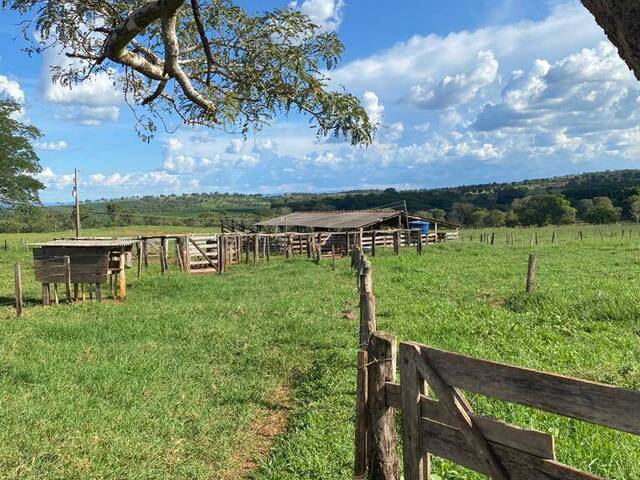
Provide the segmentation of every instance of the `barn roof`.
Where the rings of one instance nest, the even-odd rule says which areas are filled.
[[[295,212],[282,216],[257,223],[256,226],[300,227],[340,229],[363,228],[401,215],[404,212],[395,210],[359,210],[357,211],[333,211],[311,212]]]

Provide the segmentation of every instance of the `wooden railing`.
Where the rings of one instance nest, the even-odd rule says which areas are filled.
[[[443,458],[498,480],[593,480],[602,478],[556,461],[553,436],[548,433],[512,426],[493,418],[476,414],[461,391],[471,392],[634,434],[640,435],[640,392],[544,372],[518,367],[444,351],[414,342],[402,342],[397,353],[395,336],[376,331],[375,306],[371,277],[371,264],[360,254],[355,254],[360,295],[361,315],[360,340],[363,348],[358,354],[355,478],[381,480],[400,479],[395,420],[395,410],[401,410],[402,428],[404,480],[426,480],[430,478],[430,454]],[[400,383],[395,383],[397,363],[400,370]]]

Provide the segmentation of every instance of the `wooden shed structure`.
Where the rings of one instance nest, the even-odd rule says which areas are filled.
[[[301,232],[316,232],[331,231],[338,232],[383,230],[392,229],[409,229],[412,222],[419,221],[429,222],[432,230],[437,234],[439,229],[452,230],[458,231],[461,226],[450,222],[408,214],[405,210],[389,209],[380,209],[376,210],[322,211],[295,212],[257,223],[256,225],[260,230],[272,229],[276,231]]]
[[[126,298],[126,267],[130,265],[131,254],[134,247],[138,242],[134,240],[112,239],[61,239],[33,245],[34,270],[37,281],[42,284],[43,292],[43,303],[48,304],[51,297],[51,285],[54,285],[56,298],[57,298],[57,284],[65,285],[68,299],[77,298],[79,286],[87,284],[95,286],[96,299],[101,300],[102,295],[101,286],[111,278],[113,286],[117,282],[117,298]],[[74,292],[72,296],[71,291],[72,284]]]

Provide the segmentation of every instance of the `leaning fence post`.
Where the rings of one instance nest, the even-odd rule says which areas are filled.
[[[536,265],[536,257],[534,254],[530,254],[529,257],[527,277],[526,285],[526,289],[527,293],[532,293],[535,287]]]
[[[73,300],[71,290],[71,271],[70,256],[64,256],[63,263],[64,261],[64,266],[65,288],[66,298],[68,303],[72,303]]]
[[[336,268],[336,257],[335,244],[332,244],[332,270],[335,270]]]
[[[397,453],[397,437],[395,423],[395,413],[394,409],[386,405],[385,394],[385,383],[395,381],[396,363],[396,350],[395,339],[392,335],[380,332],[373,332],[370,338],[368,349],[368,381],[369,419],[368,438],[370,455],[369,460],[369,471],[372,480],[395,480],[399,478],[399,473]]]
[[[15,291],[16,307],[16,311],[17,317],[21,317],[23,312],[22,284],[21,278],[21,274],[20,263],[16,261],[15,268]]]
[[[367,476],[368,462],[368,431],[367,427],[368,419],[368,377],[367,373],[368,355],[368,351],[358,351],[357,358],[357,375],[356,400],[355,448],[354,479],[360,479],[365,480]]]

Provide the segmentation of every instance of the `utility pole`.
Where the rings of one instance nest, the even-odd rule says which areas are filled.
[[[80,220],[79,201],[78,178],[78,174],[77,169],[74,168],[74,183],[72,195],[75,197],[75,218],[76,238],[80,238]]]

